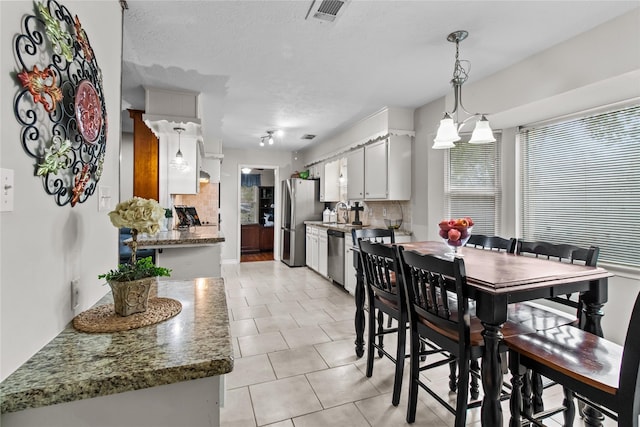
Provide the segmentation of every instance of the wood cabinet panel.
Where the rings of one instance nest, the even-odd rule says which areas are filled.
[[[260,235],[260,251],[272,251],[274,246],[274,227],[267,227],[261,226]]]
[[[258,224],[246,224],[241,226],[241,253],[252,253],[260,251],[260,229],[262,227]]]
[[[136,196],[150,199],[159,200],[159,153],[158,140],[149,128],[142,120],[143,111],[130,109],[129,114],[133,121],[134,128],[133,139],[133,154],[134,158],[133,177],[133,195]]]

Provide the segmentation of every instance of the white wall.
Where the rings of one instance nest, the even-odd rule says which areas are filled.
[[[33,176],[34,160],[25,153],[19,141],[21,128],[14,116],[12,100],[20,87],[12,76],[18,67],[13,54],[13,40],[15,35],[22,31],[22,17],[34,13],[34,3],[30,0],[0,2],[0,89],[0,136],[0,167],[13,169],[15,173],[15,192],[14,211],[0,213],[0,361],[0,380],[5,378],[61,331],[76,314],[87,309],[109,290],[96,277],[117,265],[117,229],[112,226],[106,212],[98,212],[97,192],[85,202],[72,207],[56,205],[53,198],[44,192],[41,178]],[[87,33],[102,72],[109,127],[106,156],[100,186],[108,186],[117,202],[119,184],[118,169],[120,130],[121,8],[117,1],[86,2],[80,1],[64,1],[64,5],[75,15],[79,17]],[[80,305],[75,314],[70,308],[70,281],[75,278],[80,279]]]
[[[239,214],[238,210],[239,204],[238,196],[239,190],[239,175],[241,166],[260,168],[279,168],[279,174],[276,178],[275,189],[275,231],[276,246],[274,246],[274,256],[279,257],[278,244],[280,225],[280,187],[279,182],[289,177],[292,172],[292,156],[290,152],[272,150],[266,147],[261,147],[257,149],[246,150],[224,149],[224,157],[221,167],[221,184],[220,188],[221,218],[220,228],[225,238],[222,250],[222,261],[229,263],[238,262],[240,237],[239,232]]]

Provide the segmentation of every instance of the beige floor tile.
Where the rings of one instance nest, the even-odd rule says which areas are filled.
[[[307,311],[312,311],[328,309],[336,309],[335,305],[329,301],[325,296],[318,298],[300,301],[300,305]]]
[[[355,327],[354,325],[353,314],[351,319],[322,324],[319,325],[326,333],[332,340],[340,340],[344,339],[351,338],[355,339]]]
[[[240,347],[241,353],[243,357],[288,349],[289,347],[279,332],[269,333],[242,337],[238,337],[238,342]]]
[[[355,353],[354,339],[345,339],[343,340],[333,341],[316,345],[314,346],[326,362],[331,367],[335,367],[353,363],[358,360]]]
[[[304,312],[291,313],[291,315],[295,320],[299,326],[303,326],[318,325],[322,323],[327,323],[335,321],[323,310],[320,309],[316,310]]]
[[[353,325],[355,313],[355,306],[346,306],[348,305],[337,306],[333,305],[333,307],[328,307],[324,309],[335,321],[350,321]],[[355,334],[355,328],[352,332]]]
[[[293,420],[296,427],[317,427],[338,426],[361,427],[369,427],[370,425],[353,403],[348,404],[328,409],[298,417]]]
[[[251,307],[243,307],[233,308],[232,311],[234,320],[253,319],[261,318],[266,317],[270,317],[271,313],[266,306],[253,306]]]
[[[328,408],[378,395],[379,393],[370,381],[353,365],[347,365],[311,373],[306,375],[324,408]]]
[[[225,287],[228,297],[232,298],[243,297],[250,295],[255,295],[258,293],[256,289],[235,288],[227,289],[226,286],[226,281],[225,283]]]
[[[331,339],[319,326],[315,325],[311,326],[307,326],[293,329],[289,329],[280,331],[290,348],[297,348],[330,341]]]
[[[438,416],[419,400],[416,410],[416,421],[412,424],[406,423],[407,403],[407,391],[403,389],[404,393],[401,396],[400,404],[395,408],[391,403],[391,394],[385,394],[355,402],[356,406],[372,426],[379,427],[402,426],[425,427],[448,427],[454,424],[443,420]]]
[[[234,370],[226,376],[226,387],[228,390],[254,384],[275,380],[276,376],[273,369],[268,356],[264,353],[259,355],[251,356],[239,358],[234,361]]]
[[[281,421],[320,410],[322,407],[312,388],[304,375],[292,377],[260,384],[249,386],[251,396],[256,419],[258,425],[262,425]]]
[[[250,335],[254,335],[258,334],[258,330],[254,321],[251,317],[248,319],[230,321],[229,324],[230,333],[232,337],[237,337]]]
[[[273,303],[277,303],[281,302],[281,301],[274,292],[270,294],[264,294],[249,295],[245,297],[246,301],[249,306],[254,306],[265,305]]]
[[[281,315],[273,315],[273,316],[256,319],[255,318],[255,322],[260,333],[276,332],[286,329],[293,329],[299,327],[298,323],[294,319],[290,314],[286,313]]]
[[[327,286],[314,288],[305,290],[305,292],[308,296],[308,297],[312,299],[325,298],[335,297],[340,291],[334,289],[327,281]]]
[[[228,308],[231,308],[232,310],[236,308],[248,307],[247,301],[246,301],[245,297],[228,297],[227,300],[227,304]]]
[[[220,420],[221,426],[230,427],[251,427],[256,426],[250,395],[247,387],[246,387],[225,391],[225,403],[220,412]]]
[[[281,314],[297,312],[305,312],[304,308],[301,306],[299,302],[295,301],[287,301],[285,302],[275,303],[271,303],[267,304],[267,307],[271,313],[275,315],[277,314]]]
[[[294,425],[291,419],[289,419],[283,421],[271,424],[266,425],[263,427],[294,427]]]
[[[277,292],[276,294],[279,300],[283,302],[286,301],[301,301],[310,299],[308,295],[304,291],[298,290],[300,291],[291,291]]]
[[[326,369],[328,366],[313,346],[298,348],[271,353],[268,355],[272,366],[278,378],[282,378],[299,375]]]
[[[233,337],[232,339],[232,343],[234,354],[234,358],[236,359],[241,357],[241,354],[237,338]]]

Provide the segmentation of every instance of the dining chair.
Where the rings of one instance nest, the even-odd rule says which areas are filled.
[[[399,274],[395,248],[360,238],[358,242],[365,276],[365,284],[368,302],[368,332],[366,376],[371,377],[373,373],[374,349],[378,350],[380,356],[384,355],[390,359],[395,365],[394,385],[391,403],[395,406],[399,405],[406,353],[407,309],[403,289],[397,282]],[[382,340],[376,343],[376,338],[393,333],[397,334],[397,343],[395,355],[391,354],[384,349]],[[397,327],[383,327],[383,313],[388,315],[390,319],[396,319]]]
[[[511,238],[509,239],[498,236],[491,236],[476,234],[472,234],[466,244],[467,246],[485,249],[492,250],[504,251],[510,253],[514,253],[516,245],[516,238]]]
[[[516,247],[516,254],[524,256],[530,256],[563,262],[578,263],[588,266],[596,267],[600,248],[593,246],[586,248],[568,244],[554,244],[542,241],[528,241],[518,240]],[[535,322],[535,330],[553,329],[562,325],[571,325],[584,329],[586,316],[583,310],[583,305],[581,295],[573,296],[569,294],[558,296],[548,297],[544,299],[566,306],[575,311],[575,316],[535,302],[527,302],[519,304],[520,308],[525,308],[545,313],[544,319],[538,318]],[[542,397],[543,389],[552,386],[553,382],[544,383],[540,374],[534,371],[528,373],[525,378],[525,389],[532,388],[532,402],[525,401],[526,410],[538,413],[544,410],[544,405]]]
[[[421,387],[456,417],[455,425],[461,427],[465,425],[467,409],[481,406],[481,400],[469,399],[469,380],[471,375],[470,362],[478,359],[482,356],[484,341],[482,334],[483,326],[475,314],[470,303],[463,258],[443,258],[410,250],[405,250],[400,244],[397,248],[402,282],[407,301],[410,336],[410,375],[409,398],[406,420],[409,424],[415,422],[418,390]],[[420,372],[445,365],[455,365],[458,371],[455,390],[457,394],[455,408],[444,399],[425,381],[420,378]],[[520,323],[508,321],[503,325],[502,332],[505,336],[530,333],[535,331]],[[420,366],[420,358],[424,354],[435,357],[433,362],[427,357],[427,364]],[[425,340],[436,345],[421,351],[421,343]],[[510,394],[503,389],[500,399],[505,401]],[[506,352],[506,346],[502,351]]]
[[[639,427],[640,419],[640,294],[636,298],[623,347],[596,335],[568,325],[524,335],[506,337],[505,342],[509,349],[509,362],[512,379],[512,392],[510,400],[511,426],[520,426],[522,417],[530,421],[540,422],[544,418],[562,411],[564,416],[564,426],[572,426],[575,415],[574,397],[618,422],[619,427]],[[522,385],[526,369],[532,369],[564,387],[564,404],[557,410],[547,410],[541,415],[536,414],[530,415],[523,410]]]

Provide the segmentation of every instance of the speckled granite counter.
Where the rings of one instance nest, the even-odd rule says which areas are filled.
[[[224,242],[225,240],[218,228],[219,227],[207,226],[205,227],[193,227],[189,230],[172,230],[164,232],[159,232],[153,235],[140,234],[138,237],[138,248],[163,247],[182,245],[207,245]],[[124,243],[131,243],[130,239]]]
[[[200,277],[221,277],[221,246],[225,240],[218,227],[210,226],[192,227],[187,231],[174,230],[148,235],[142,234],[138,235],[138,247],[156,249],[156,264],[172,270],[171,278],[180,279],[192,279]]]
[[[224,285],[223,279],[203,279],[180,281],[167,279],[159,282],[157,295],[170,297],[178,300],[183,304],[182,312],[173,318],[158,324],[124,332],[105,334],[88,334],[77,331],[70,325],[55,338],[0,384],[1,413],[11,412],[108,395],[225,374],[233,370],[233,355]],[[111,292],[99,301],[96,305],[112,303]]]

